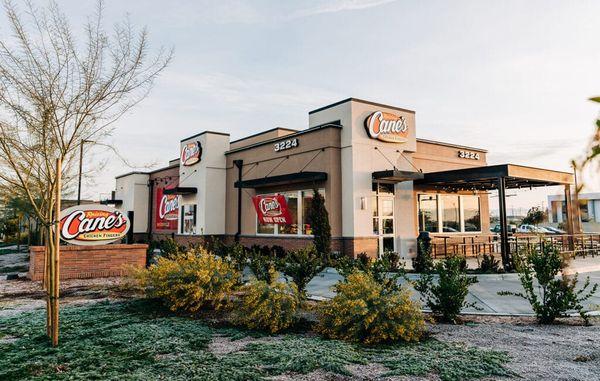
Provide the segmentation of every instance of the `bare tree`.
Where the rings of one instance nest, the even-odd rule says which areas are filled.
[[[147,29],[135,30],[127,19],[115,25],[110,33],[103,26],[103,2],[99,1],[94,13],[88,17],[83,33],[74,33],[65,15],[53,0],[41,8],[28,1],[22,11],[11,0],[5,0],[4,8],[12,36],[0,38],[0,193],[10,192],[25,197],[30,203],[44,231],[47,258],[54,254],[53,229],[58,216],[56,190],[57,159],[61,160],[62,185],[67,190],[72,184],[77,172],[76,158],[80,141],[93,141],[100,145],[111,132],[115,121],[147,96],[155,80],[171,59],[172,51],[161,48],[154,55],[150,55]]]

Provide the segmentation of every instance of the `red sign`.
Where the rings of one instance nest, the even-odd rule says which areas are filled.
[[[118,210],[107,206],[90,204],[71,207],[61,211],[60,228],[60,234],[63,241],[77,245],[92,245],[107,244],[120,239],[125,236],[130,227],[130,220]]]
[[[201,142],[197,141],[196,142],[188,143],[183,146],[181,153],[181,161],[184,166],[190,166],[195,164],[201,160],[202,150]]]
[[[365,128],[370,138],[386,142],[401,143],[408,141],[408,125],[405,117],[389,113],[377,111],[368,116],[365,122]]]
[[[275,194],[277,195],[257,195],[252,198],[259,220],[261,224],[272,224],[285,225],[293,223],[288,209],[284,195]]]
[[[160,187],[156,189],[155,219],[155,230],[177,230],[178,224],[179,202],[179,197],[176,195],[168,195],[164,194],[164,188]]]

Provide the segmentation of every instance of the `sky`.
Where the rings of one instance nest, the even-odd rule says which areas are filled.
[[[159,168],[178,156],[179,139],[207,130],[230,132],[232,140],[277,126],[304,130],[308,124],[308,111],[352,96],[415,110],[417,137],[489,149],[489,164],[512,163],[568,171],[570,160],[582,154],[592,133],[600,107],[586,99],[600,95],[600,50],[598,46],[600,1],[403,1],[381,0],[279,1],[193,1],[105,0],[106,26],[110,26],[128,15],[135,26],[149,28],[152,48],[175,47],[174,60],[161,76],[148,98],[115,124],[115,132],[109,140],[131,164]],[[106,158],[109,164],[84,185],[83,194],[86,198],[106,198],[114,186],[114,176],[134,170],[108,152],[99,152],[93,159]],[[96,5],[93,0],[58,0],[77,31]],[[508,199],[509,208],[525,208],[545,201],[546,194],[562,192],[557,188],[523,192]],[[584,180],[589,190],[600,190],[600,181],[590,172]],[[5,22],[0,22],[0,35],[6,34]]]

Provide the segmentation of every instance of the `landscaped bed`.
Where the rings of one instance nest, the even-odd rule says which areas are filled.
[[[312,374],[316,377],[325,377],[326,373],[349,377],[400,376],[404,375],[423,376],[434,374],[443,380],[475,379],[486,376],[504,376],[512,373],[502,365],[509,361],[509,356],[502,352],[482,350],[457,343],[444,342],[431,338],[417,344],[398,344],[387,346],[367,347],[318,338],[309,331],[270,336],[251,331],[211,324],[207,320],[175,315],[165,312],[151,301],[135,300],[115,303],[105,302],[65,308],[62,313],[61,344],[59,348],[53,349],[48,346],[44,333],[44,312],[38,310],[0,319],[0,379],[12,380],[47,379],[148,379],[259,380],[274,376],[293,379],[296,374]]]

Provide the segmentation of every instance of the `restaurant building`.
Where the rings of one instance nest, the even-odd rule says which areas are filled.
[[[498,189],[501,213],[505,211],[504,192],[506,188],[563,185],[568,196],[572,179],[572,174],[506,164],[487,166],[485,149],[417,138],[415,111],[354,98],[350,98],[309,112],[309,128],[298,130],[278,127],[233,141],[227,132],[205,131],[180,140],[180,157],[170,161],[167,167],[149,172],[135,172],[117,176],[113,199],[105,201],[134,216],[133,228],[137,238],[159,240],[171,236],[184,245],[216,237],[232,243],[236,238],[244,245],[280,245],[286,248],[299,248],[312,241],[308,212],[315,188],[324,196],[331,227],[333,250],[352,255],[365,252],[374,257],[388,250],[397,252],[405,259],[416,254],[416,239],[420,230],[447,237],[489,237],[489,191]]]

